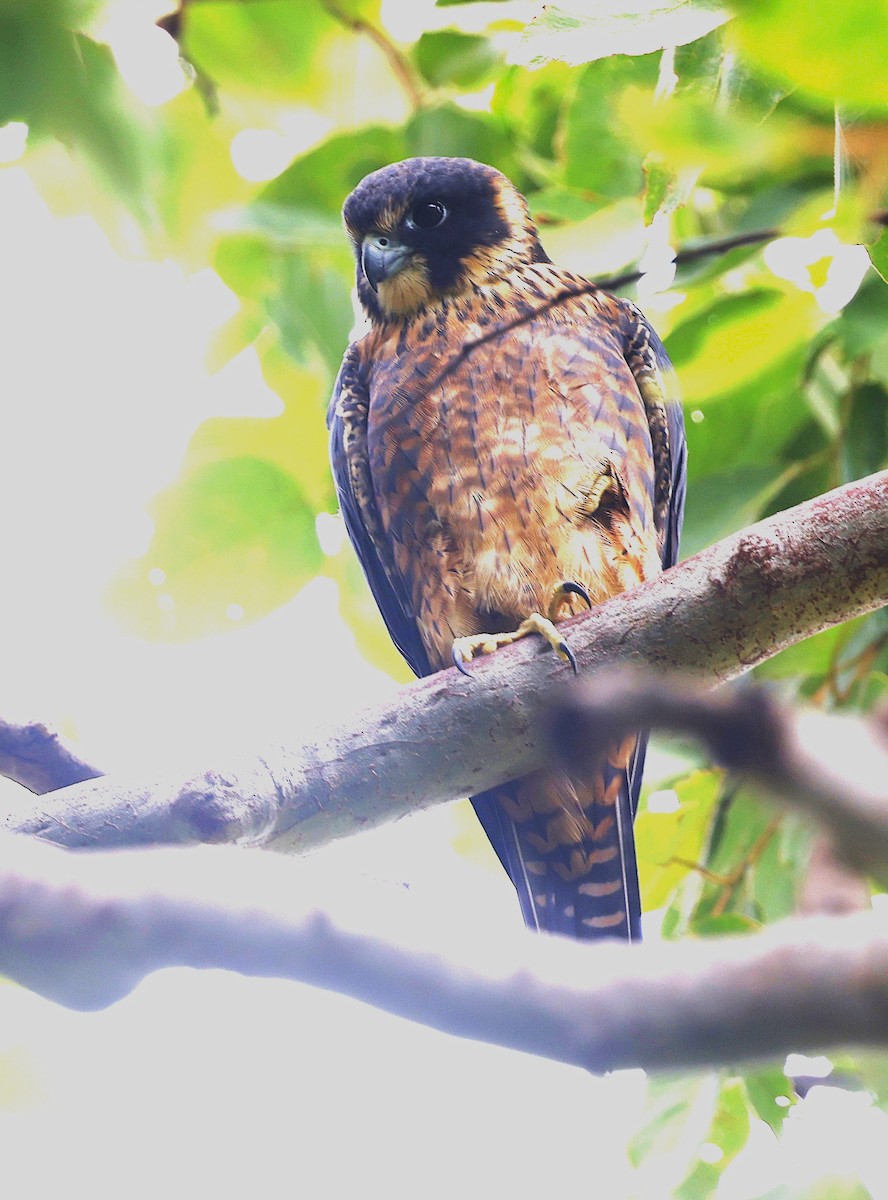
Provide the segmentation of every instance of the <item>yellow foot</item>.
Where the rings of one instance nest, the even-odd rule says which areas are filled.
[[[565,581],[555,588],[547,610],[548,619],[553,622],[557,620],[561,610],[569,601],[570,596],[575,595],[580,596],[590,610],[594,606],[589,595],[583,586],[573,581]]]
[[[510,644],[531,634],[538,634],[543,637],[562,660],[570,663],[575,675],[577,671],[576,658],[551,619],[533,612],[514,631],[495,634],[479,634],[455,639],[452,648],[452,659],[454,664],[464,675],[471,676],[466,665],[477,655],[488,654],[503,646]],[[579,589],[579,585],[561,585],[577,589],[578,594],[583,594]],[[560,603],[566,598],[567,592]]]

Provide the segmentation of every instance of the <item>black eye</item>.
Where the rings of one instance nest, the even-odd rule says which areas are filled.
[[[437,201],[417,203],[413,209],[408,220],[410,224],[419,229],[428,230],[438,227],[445,221],[448,214],[445,206]]]

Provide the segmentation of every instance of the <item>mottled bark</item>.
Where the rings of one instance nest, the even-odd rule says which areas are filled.
[[[545,716],[569,679],[569,669],[532,638],[475,663],[471,681],[451,670],[404,688],[392,701],[368,711],[347,726],[314,735],[307,743],[267,748],[260,754],[166,781],[99,779],[50,794],[26,812],[6,812],[6,827],[74,846],[112,846],[169,843],[244,841],[286,851],[305,849],[435,803],[478,792],[538,768],[545,759]],[[824,495],[730,537],[656,579],[563,625],[584,674],[605,664],[624,662],[693,672],[707,685],[734,678],[792,643],[888,602],[888,471]]]

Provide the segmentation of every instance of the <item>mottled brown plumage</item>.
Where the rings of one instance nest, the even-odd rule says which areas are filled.
[[[332,456],[343,513],[379,605],[397,644],[419,675],[449,666],[455,638],[514,630],[531,612],[545,613],[559,584],[575,581],[598,603],[650,577],[675,560],[684,486],[684,445],[679,406],[668,390],[668,359],[638,310],[547,261],[522,197],[502,174],[466,159],[418,159],[369,175],[346,202],[344,217],[358,257],[358,290],[372,329],[348,348],[331,405]],[[527,923],[581,936],[638,934],[638,903],[631,824],[641,777],[637,739],[612,748],[595,777],[581,782],[541,772],[473,800],[480,817],[519,893]],[[581,604],[569,596],[565,613]]]

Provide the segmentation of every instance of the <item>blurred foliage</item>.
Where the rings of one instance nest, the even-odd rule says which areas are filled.
[[[354,318],[348,295],[354,270],[338,217],[343,198],[367,171],[413,154],[465,154],[496,164],[524,188],[553,258],[597,278],[644,273],[624,285],[662,332],[681,379],[687,406],[690,478],[684,549],[687,555],[759,518],[888,465],[888,197],[888,93],[881,64],[888,39],[888,0],[812,1],[803,8],[786,0],[614,0],[546,6],[529,25],[524,2],[413,4],[408,20],[378,0],[255,0],[249,4],[196,0],[179,8],[82,0],[1,0],[0,5],[0,125],[21,121],[30,133],[23,165],[56,213],[91,213],[121,252],[213,268],[238,299],[238,312],[217,332],[207,362],[214,372],[249,348],[284,407],[277,417],[213,418],[196,431],[177,480],[153,503],[154,536],[146,556],[123,565],[108,595],[121,623],[149,639],[188,639],[261,616],[284,602],[320,569],[334,578],[361,645],[373,661],[405,677],[348,547],[325,556],[315,536],[315,516],[336,507],[326,463],[325,404]],[[662,908],[667,936],[694,936],[757,927],[791,912],[808,863],[808,832],[717,772],[695,766],[656,786],[675,790],[675,805],[642,809],[637,828],[646,907]],[[749,1074],[658,1083],[632,1151],[640,1166],[682,1146],[675,1196],[710,1196],[757,1121],[778,1131],[796,1093],[778,1064]],[[885,694],[888,677],[888,622],[878,613],[784,651],[758,672],[784,694],[828,707],[869,707]],[[166,97],[146,102],[131,85],[122,32],[177,81]],[[885,1099],[885,1073],[856,1060],[844,1070]],[[277,147],[239,172],[236,145]],[[741,234],[751,241],[719,251],[718,243]]]

